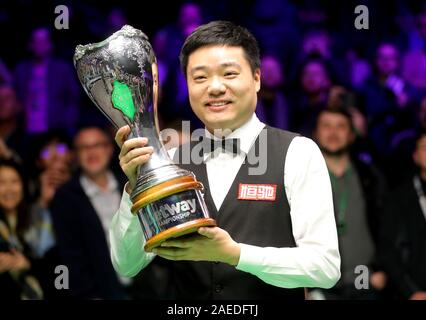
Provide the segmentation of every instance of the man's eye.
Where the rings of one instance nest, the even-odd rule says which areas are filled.
[[[236,72],[226,72],[225,75],[226,78],[233,78],[237,76],[239,74]]]
[[[194,79],[196,81],[201,81],[206,79],[206,77],[204,76],[195,76]]]

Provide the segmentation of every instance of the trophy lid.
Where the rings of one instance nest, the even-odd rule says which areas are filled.
[[[148,42],[150,40],[145,33],[140,30],[133,27],[129,25],[124,25],[122,28],[114,33],[106,39],[100,42],[96,43],[92,43],[85,45],[77,45],[75,52],[73,61],[75,66],[77,61],[81,59],[87,52],[104,46],[110,43],[118,38],[122,36],[127,37],[139,37]]]

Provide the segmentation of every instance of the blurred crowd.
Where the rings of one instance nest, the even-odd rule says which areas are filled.
[[[329,290],[309,289],[309,299],[426,299],[426,125],[426,1],[362,1],[369,9],[369,30],[356,30],[354,9],[360,1],[241,0],[237,1],[216,1],[176,2],[169,17],[144,19],[146,12],[133,13],[131,2],[124,1],[121,7],[97,7],[70,0],[70,30],[55,30],[52,17],[38,21],[34,17],[14,30],[26,41],[0,51],[0,298],[11,299],[135,299],[156,297],[155,281],[167,281],[159,278],[146,279],[141,274],[132,279],[121,278],[114,272],[109,255],[108,227],[120,201],[125,179],[118,165],[117,148],[113,142],[114,129],[84,94],[71,62],[75,45],[101,41],[127,23],[148,33],[158,61],[160,82],[159,117],[161,129],[172,128],[179,131],[183,120],[191,120],[191,129],[203,127],[189,106],[185,79],[180,69],[178,56],[185,37],[201,24],[214,19],[229,19],[245,26],[257,37],[261,51],[261,72],[262,86],[258,96],[257,116],[268,125],[300,133],[315,140],[322,151],[330,174],[342,262],[342,277],[335,287]],[[36,8],[36,1],[18,1],[0,13],[0,26],[13,34],[15,17],[20,4]],[[55,267],[63,264],[69,269],[69,290],[59,290]],[[368,266],[366,289],[357,289],[354,285],[363,275],[355,271],[358,266]]]

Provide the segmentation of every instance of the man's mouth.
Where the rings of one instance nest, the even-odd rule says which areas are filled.
[[[231,103],[231,101],[225,100],[217,100],[215,101],[208,101],[205,105],[208,107],[218,108],[223,107]]]

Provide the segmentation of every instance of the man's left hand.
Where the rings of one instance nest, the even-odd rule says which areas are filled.
[[[189,238],[178,239],[171,239],[164,242],[152,251],[165,259],[173,260],[208,261],[223,262],[235,266],[238,264],[240,255],[240,245],[232,239],[228,232],[218,227],[202,227],[198,229],[198,235],[195,235]]]

